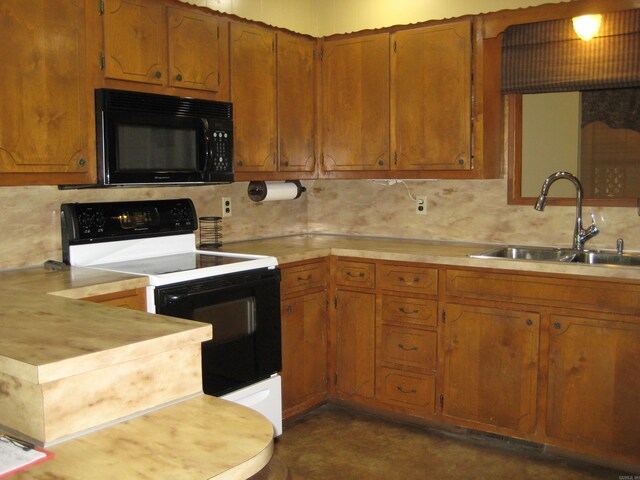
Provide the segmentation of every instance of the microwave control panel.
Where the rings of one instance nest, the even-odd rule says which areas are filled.
[[[211,135],[212,140],[211,165],[211,170],[215,172],[228,172],[232,171],[232,134],[230,131],[222,130],[215,130]]]

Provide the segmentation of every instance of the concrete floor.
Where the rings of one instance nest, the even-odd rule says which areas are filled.
[[[503,479],[586,480],[599,479],[618,480],[629,473],[615,471],[593,465],[546,456],[534,448],[511,445],[502,440],[484,439],[480,440],[463,438],[420,427],[402,424],[334,405],[327,404],[292,422],[285,425],[284,433],[276,441],[275,458],[287,464],[291,480],[359,480],[488,479]]]

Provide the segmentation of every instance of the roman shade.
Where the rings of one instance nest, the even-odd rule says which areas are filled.
[[[511,26],[504,31],[502,46],[502,93],[534,93],[634,87],[640,86],[640,9],[603,14],[600,31],[591,41],[583,41],[574,32],[571,19],[565,19]]]

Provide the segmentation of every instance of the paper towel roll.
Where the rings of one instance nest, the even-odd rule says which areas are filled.
[[[249,198],[255,202],[266,201],[291,200],[299,197],[307,189],[297,181],[287,181],[283,183],[275,182],[253,181],[249,183],[248,192]]]

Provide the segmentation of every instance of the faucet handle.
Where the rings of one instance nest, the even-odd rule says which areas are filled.
[[[594,226],[596,225],[595,220],[595,215],[592,211],[591,216],[591,225]]]

